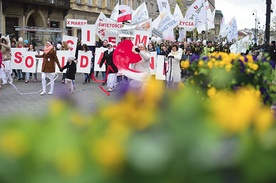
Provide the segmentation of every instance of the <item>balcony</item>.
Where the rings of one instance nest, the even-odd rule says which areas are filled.
[[[47,6],[58,8],[65,9],[70,9],[70,0],[3,0],[3,3],[7,3],[12,4],[12,2],[18,2],[32,4],[34,5]]]

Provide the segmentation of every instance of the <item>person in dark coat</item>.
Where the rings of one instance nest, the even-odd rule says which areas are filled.
[[[114,50],[112,42],[107,44],[108,49],[105,51],[104,52],[103,56],[99,65],[100,65],[101,68],[104,63],[106,64],[107,82],[107,90],[111,92],[112,91],[113,91],[116,85],[117,81],[117,76],[118,70],[113,61],[113,54]]]
[[[69,93],[71,94],[73,93],[75,88],[74,89],[74,84],[76,71],[76,67],[75,58],[72,56],[70,56],[67,61],[67,63],[64,67],[59,70],[61,71],[62,73],[64,69],[67,69],[66,74],[65,83],[68,84],[69,89]]]
[[[36,58],[43,58],[42,68],[41,70],[42,74],[41,78],[42,82],[42,87],[43,91],[39,94],[43,95],[46,94],[46,75],[50,80],[50,92],[47,94],[49,95],[53,94],[54,88],[54,82],[55,68],[55,64],[57,64],[60,70],[61,68],[61,67],[52,43],[48,41],[45,46],[42,55],[36,55]]]
[[[272,41],[270,47],[270,60],[272,61],[270,61],[273,68],[274,69],[275,69],[276,59],[276,43],[275,45],[276,42],[274,41]]]

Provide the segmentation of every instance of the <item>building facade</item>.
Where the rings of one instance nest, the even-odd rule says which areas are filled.
[[[87,24],[94,24],[100,13],[103,12],[108,17],[111,15],[112,11],[117,3],[130,6],[134,10],[144,2],[146,3],[149,15],[154,20],[159,14],[157,2],[156,0],[0,0],[0,12],[2,16],[0,18],[0,31],[2,35],[9,35],[16,38],[21,37],[35,43],[37,45],[43,45],[47,39],[55,42],[60,41],[63,35],[69,35],[81,38],[81,29],[73,27],[66,27],[66,19],[80,19],[87,20]],[[168,0],[170,4],[172,12],[174,11],[175,4],[178,3],[182,11],[184,16],[186,11],[195,0]],[[215,0],[209,0],[212,12],[215,8]],[[207,34],[214,34],[218,31],[211,31]]]

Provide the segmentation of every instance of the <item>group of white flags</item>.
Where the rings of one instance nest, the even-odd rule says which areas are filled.
[[[180,8],[177,3],[174,9],[174,13],[172,14],[168,0],[157,0],[158,7],[160,14],[155,20],[151,21],[151,30],[155,29],[159,31],[163,35],[163,39],[168,40],[175,41],[174,33],[173,29],[178,26],[179,28],[179,41],[183,40],[186,35],[186,31],[191,31],[196,28],[199,33],[215,28],[214,20],[215,14],[211,9],[208,0],[196,0],[188,9],[184,18]],[[146,4],[144,1],[135,11],[130,7],[126,5],[121,5],[117,4],[111,14],[110,18],[106,18],[104,14],[101,13],[97,20],[97,21],[114,22],[125,22],[124,30],[128,31],[139,22],[142,22],[150,19]],[[232,41],[234,39],[238,40],[238,32],[237,25],[235,17],[227,24],[222,23],[221,26],[220,34],[222,37],[226,37],[228,41]],[[101,31],[97,31],[97,34],[102,40],[105,30],[102,29]]]

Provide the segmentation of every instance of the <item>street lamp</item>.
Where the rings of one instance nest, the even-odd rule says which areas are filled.
[[[270,16],[271,10],[271,0],[266,0],[266,21],[265,36],[265,46],[267,51],[269,48],[270,31],[270,24],[271,14]]]
[[[257,15],[257,11],[258,10],[254,9],[251,11],[253,12],[252,15],[256,17],[254,18],[255,22],[254,35],[254,45],[257,44],[257,40],[258,30],[258,24],[260,24],[259,19]]]

